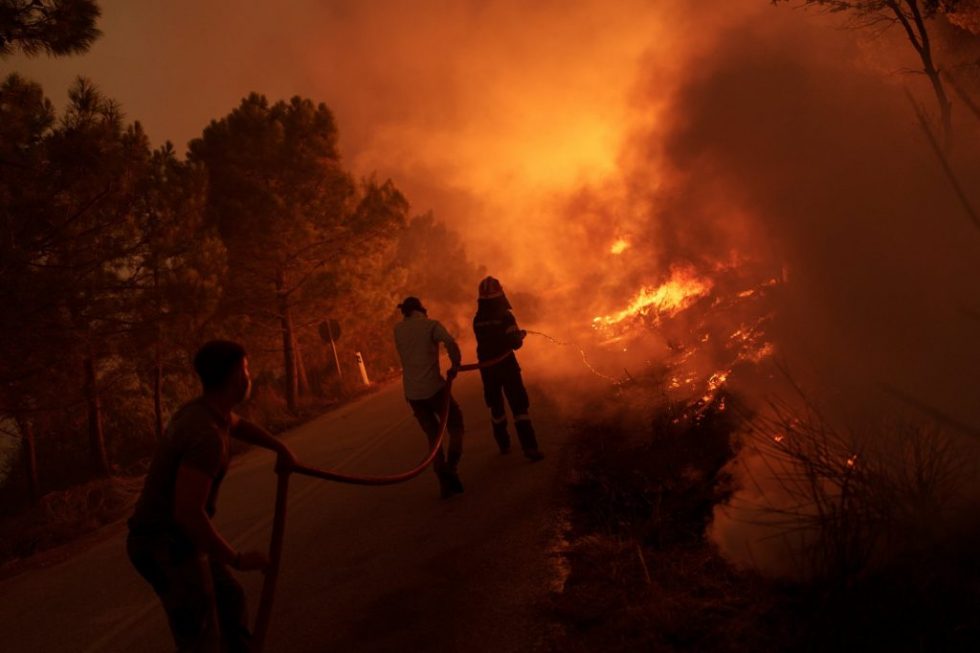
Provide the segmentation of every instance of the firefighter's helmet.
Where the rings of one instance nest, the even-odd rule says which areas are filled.
[[[479,289],[479,299],[491,299],[505,296],[500,282],[492,276],[488,276],[480,282]]]

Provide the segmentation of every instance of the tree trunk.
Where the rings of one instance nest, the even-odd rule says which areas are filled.
[[[153,274],[156,311],[155,316],[155,346],[153,390],[154,394],[155,440],[154,444],[159,442],[163,435],[162,388],[163,379],[162,358],[161,326],[160,322],[163,313],[161,305],[159,275],[159,267],[154,260],[154,269]]]
[[[154,376],[154,406],[155,428],[155,442],[159,442],[163,436],[162,390],[163,377],[162,362],[162,346],[158,335],[155,345]]]
[[[111,476],[111,469],[108,461],[103,424],[101,398],[98,387],[94,354],[90,352],[89,356],[84,359],[85,395],[88,408],[88,425],[90,449],[93,470],[95,474],[106,477]]]
[[[308,396],[310,393],[310,386],[302,350],[297,340],[294,340],[294,346],[296,359],[298,378],[298,384],[299,394],[303,396]]]
[[[297,384],[296,361],[292,320],[288,297],[284,291],[285,285],[284,275],[280,270],[277,274],[276,286],[278,310],[281,322],[283,345],[285,380],[285,392],[287,407],[292,412],[296,411]]]
[[[940,71],[934,61],[930,36],[920,6],[919,0],[904,0],[911,16],[911,21],[897,0],[889,0],[886,3],[904,29],[911,43],[918,54],[923,65],[923,72],[930,81],[939,108],[943,139],[943,149],[948,152],[952,144],[952,105],[942,80]]]
[[[40,497],[40,492],[37,466],[35,432],[33,422],[27,419],[18,420],[18,426],[21,433],[22,443],[22,462],[24,467],[27,480],[28,490],[28,496],[31,504],[36,504]]]

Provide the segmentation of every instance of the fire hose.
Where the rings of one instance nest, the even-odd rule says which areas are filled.
[[[440,429],[436,439],[424,460],[412,469],[398,474],[374,476],[367,475],[345,474],[300,464],[277,470],[277,484],[274,514],[269,551],[269,564],[266,569],[256,618],[251,650],[261,653],[268,630],[279,571],[282,552],[290,474],[294,473],[346,484],[373,486],[391,485],[407,481],[420,475],[432,462],[441,449],[447,425],[453,379],[448,379],[445,386],[444,400],[440,413]],[[459,372],[471,371],[495,365],[514,355],[510,351],[498,357],[479,363],[460,365]]]

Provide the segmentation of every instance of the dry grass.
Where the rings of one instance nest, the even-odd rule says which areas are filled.
[[[91,532],[128,514],[142,486],[142,477],[117,477],[91,481],[65,490],[47,493],[34,509],[25,511],[5,519],[0,524],[0,562],[26,558],[36,553],[70,542],[83,534]]]

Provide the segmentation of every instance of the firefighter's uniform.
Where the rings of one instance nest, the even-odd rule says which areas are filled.
[[[494,438],[503,454],[510,450],[510,439],[504,402],[505,397],[513,415],[517,436],[525,455],[532,460],[540,460],[543,456],[539,451],[534,429],[528,413],[529,400],[516,356],[513,352],[521,347],[526,333],[520,330],[499,282],[492,277],[487,277],[480,285],[479,307],[472,323],[477,342],[477,357],[480,362],[488,362],[510,353],[500,362],[480,369],[484,390],[485,401],[490,411]]]

